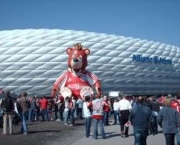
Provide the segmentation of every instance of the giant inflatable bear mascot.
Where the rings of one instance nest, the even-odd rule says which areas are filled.
[[[74,96],[75,99],[79,99],[77,98],[80,97],[84,100],[84,96],[88,93],[94,94],[92,87],[95,87],[96,93],[96,95],[101,95],[101,87],[100,82],[97,76],[87,70],[86,69],[88,63],[87,61],[87,57],[90,53],[90,51],[88,48],[84,48],[82,47],[84,46],[79,43],[72,45],[75,47],[71,48],[67,48],[65,52],[69,55],[68,60],[68,70],[58,77],[53,86],[51,96],[54,97],[60,92],[63,97],[69,97]]]

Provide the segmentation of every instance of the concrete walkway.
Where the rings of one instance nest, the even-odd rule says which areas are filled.
[[[130,125],[129,136],[128,138],[124,138],[120,137],[120,126],[118,125],[110,125],[105,127],[106,136],[107,138],[103,140],[104,139],[100,139],[100,137],[96,140],[92,138],[86,138],[85,136],[82,138],[73,143],[72,145],[133,145],[134,143],[133,129]],[[148,136],[147,141],[147,145],[165,145],[165,141],[164,134],[162,133],[160,133],[154,136],[152,135]]]

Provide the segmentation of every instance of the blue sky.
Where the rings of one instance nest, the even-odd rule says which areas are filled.
[[[138,38],[156,41],[170,44],[175,45],[180,47],[180,0],[0,0],[0,30],[25,29],[38,29],[42,28],[53,29],[63,29],[78,30],[95,32],[125,36]]]

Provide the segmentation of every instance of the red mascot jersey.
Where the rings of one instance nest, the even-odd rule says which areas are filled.
[[[88,71],[87,70],[83,72],[83,73],[78,76],[75,75],[68,70],[69,71],[67,71],[60,76],[56,81],[54,85],[59,87],[61,89],[63,87],[68,87],[72,92],[72,94],[75,98],[76,100],[80,95],[80,90],[85,86],[92,86],[99,80],[97,76]],[[99,86],[97,87],[100,87],[100,83]]]

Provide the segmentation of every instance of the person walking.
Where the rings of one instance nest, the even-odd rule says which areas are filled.
[[[76,105],[76,101],[73,96],[70,98],[69,105],[69,110],[70,122],[71,122],[69,126],[74,126],[75,124],[75,111]]]
[[[43,121],[49,121],[48,112],[48,99],[47,101],[46,96],[42,96],[44,97],[41,99],[39,103],[40,103],[40,106],[42,118]]]
[[[68,96],[65,98],[65,102],[64,115],[64,124],[65,126],[69,126],[68,122],[69,114],[69,104],[70,98]]]
[[[3,131],[2,135],[6,135],[7,133],[7,118],[9,121],[9,134],[11,135],[13,131],[13,127],[12,122],[13,122],[12,119],[13,121],[12,117],[14,108],[14,104],[13,99],[10,94],[10,91],[7,91],[5,94],[5,99],[2,103],[3,111],[4,112],[3,119]]]
[[[146,142],[148,134],[149,124],[151,124],[151,122],[153,122],[152,112],[151,111],[148,107],[143,104],[144,102],[144,98],[142,96],[138,96],[137,99],[136,106],[134,106],[130,114],[130,121],[133,126],[134,134],[134,145],[144,145],[148,144]]]
[[[85,101],[83,103],[83,107],[82,111],[83,109],[83,113],[85,120],[85,126],[86,136],[87,138],[91,136],[90,135],[91,122],[92,118],[91,120],[91,107],[90,96],[85,96]]]
[[[79,97],[76,103],[77,105],[77,118],[81,120],[82,119],[83,119],[82,115],[83,107],[83,102],[82,98]]]
[[[32,97],[30,101],[29,115],[29,121],[34,122],[35,120],[35,112],[37,108],[36,103],[35,97]]]
[[[103,97],[104,105],[103,109],[104,111],[104,122],[105,126],[108,126],[109,124],[109,115],[111,104],[107,96],[105,96]]]
[[[116,97],[113,104],[114,116],[114,121],[113,125],[117,125],[115,124],[120,123],[120,118],[119,107],[118,102],[119,104],[119,99],[117,98]]]
[[[165,137],[166,145],[175,145],[175,135],[177,132],[180,133],[179,130],[180,124],[180,120],[178,112],[173,108],[171,106],[171,100],[172,99],[168,98],[166,100],[165,98],[164,106],[160,111],[158,115],[157,121],[160,126],[163,130],[164,135]]]
[[[176,109],[180,116],[180,94],[179,92],[174,100],[172,100],[171,105],[171,107],[175,109],[175,111]],[[177,131],[176,135],[176,139],[177,145],[180,145],[180,135]]]
[[[153,128],[153,133],[156,134],[158,133],[158,128],[157,117],[160,110],[160,106],[158,102],[156,101],[155,96],[150,96],[149,99],[150,108],[152,112],[153,119],[152,130]]]
[[[27,93],[25,92],[24,91],[21,95],[21,97],[19,101],[19,104],[21,108],[21,113],[20,113],[22,125],[21,123],[21,133],[25,134],[26,135],[28,133],[27,122],[29,114],[29,111],[30,103],[27,97]]]
[[[120,113],[121,117],[120,126],[121,133],[121,137],[128,137],[129,126],[126,124],[128,122],[129,118],[130,110],[131,112],[132,108],[131,104],[129,100],[127,100],[127,95],[126,97],[124,94],[123,99],[120,100],[119,105]]]
[[[105,101],[101,100],[99,95],[96,95],[95,101],[94,99],[92,102],[92,115],[94,126],[94,130],[93,135],[94,139],[97,139],[98,135],[98,123],[100,126],[101,134],[101,138],[103,139],[107,138],[105,137],[104,124],[104,116],[103,118],[104,111],[103,113],[104,102]]]

